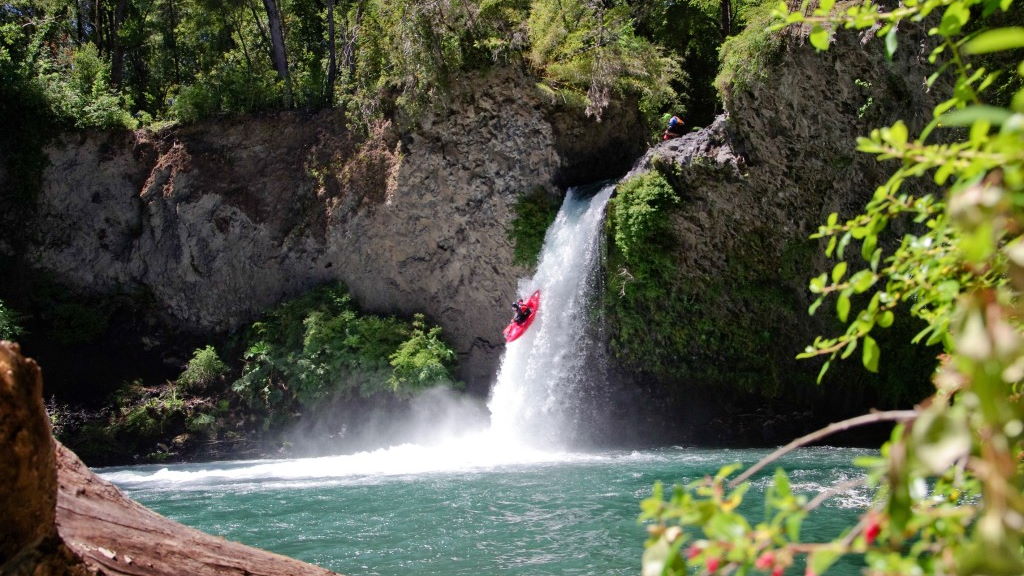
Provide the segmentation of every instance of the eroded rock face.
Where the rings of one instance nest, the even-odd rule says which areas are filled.
[[[828,386],[815,386],[821,362],[794,359],[818,335],[836,333],[834,314],[826,304],[814,317],[806,313],[812,299],[806,282],[831,267],[823,255],[824,243],[809,238],[833,211],[846,218],[862,210],[878,185],[884,183],[895,166],[856,151],[856,138],[902,118],[913,130],[922,127],[943,91],[938,85],[930,93],[926,87],[928,43],[924,29],[905,27],[895,61],[886,60],[881,41],[840,30],[829,52],[817,53],[797,34],[783,41],[784,55],[765,81],[731,93],[726,101],[727,114],[702,130],[653,146],[632,173],[658,169],[673,186],[681,199],[672,216],[675,266],[673,302],[659,302],[663,314],[680,313],[674,324],[689,332],[670,346],[649,346],[660,355],[662,384],[684,399],[672,414],[684,412],[697,441],[777,442],[841,416],[880,406],[876,376],[860,371],[856,358],[831,369]],[[911,334],[886,348],[890,365],[901,366],[907,380],[928,351],[907,349]],[[703,385],[717,390],[706,404],[689,401]],[[769,432],[766,422],[769,412],[807,415],[785,418]],[[859,262],[858,249],[847,255]],[[927,389],[927,372],[919,378]],[[642,372],[644,365],[629,367]]]
[[[357,302],[369,311],[404,314],[423,312],[441,327],[460,355],[461,378],[478,390],[486,390],[494,376],[508,300],[513,297],[517,278],[529,272],[513,264],[508,230],[516,197],[541,186],[556,194],[555,184],[581,177],[604,151],[617,157],[600,168],[624,171],[640,148],[644,126],[628,115],[595,129],[580,115],[552,111],[536,94],[530,79],[506,69],[457,89],[446,109],[424,119],[416,131],[400,137],[388,124],[375,127],[368,141],[352,136],[341,112],[275,114],[178,128],[170,131],[60,136],[47,150],[50,160],[34,219],[28,223],[25,260],[87,294],[134,293],[165,323],[181,331],[202,334],[234,330],[286,297],[296,295],[323,281],[340,280],[349,286]],[[585,133],[568,137],[553,129],[577,128]]]

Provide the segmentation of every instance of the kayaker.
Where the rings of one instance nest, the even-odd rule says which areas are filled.
[[[515,311],[515,315],[513,321],[517,324],[522,325],[532,312],[529,306],[524,305],[522,298],[520,298],[512,304]]]

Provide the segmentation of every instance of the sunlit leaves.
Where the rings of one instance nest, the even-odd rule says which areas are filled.
[[[1024,48],[1024,28],[1020,27],[1010,27],[990,30],[980,33],[964,45],[964,52],[971,54],[980,54],[996,52],[1020,48]]]
[[[568,102],[577,101],[584,105],[587,115],[600,119],[613,93],[629,92],[640,96],[642,107],[647,113],[658,109],[675,97],[669,82],[680,73],[677,61],[665,56],[660,48],[635,33],[628,4],[621,2],[591,4],[580,0],[541,0],[532,3],[528,23],[530,46],[528,54],[530,60],[543,79],[544,89]]]

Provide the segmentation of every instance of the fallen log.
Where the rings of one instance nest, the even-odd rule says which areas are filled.
[[[0,482],[4,487],[0,496],[0,576],[30,576],[103,574],[113,576],[229,575],[276,576],[329,576],[335,573],[317,566],[213,536],[165,518],[126,497],[118,488],[92,473],[74,453],[52,438],[42,399],[42,374],[35,362],[22,356],[18,345],[0,341]]]

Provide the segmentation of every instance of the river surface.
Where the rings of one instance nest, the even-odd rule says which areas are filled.
[[[207,532],[310,562],[347,575],[638,575],[646,532],[638,520],[640,501],[649,496],[656,480],[669,485],[694,481],[730,462],[754,463],[765,451],[678,448],[589,454],[533,453],[518,463],[473,463],[456,458],[452,460],[419,447],[410,446],[354,455],[307,459],[114,468],[97,470],[136,500],[162,514]],[[800,450],[782,461],[797,490],[812,497],[825,488],[861,475],[850,460],[869,451],[820,447]],[[859,488],[830,499],[810,516],[803,533],[806,539],[832,539],[869,504],[870,494]],[[742,508],[755,523],[762,517],[764,488],[771,469],[755,480]],[[828,574],[857,574],[857,564],[850,560]]]

